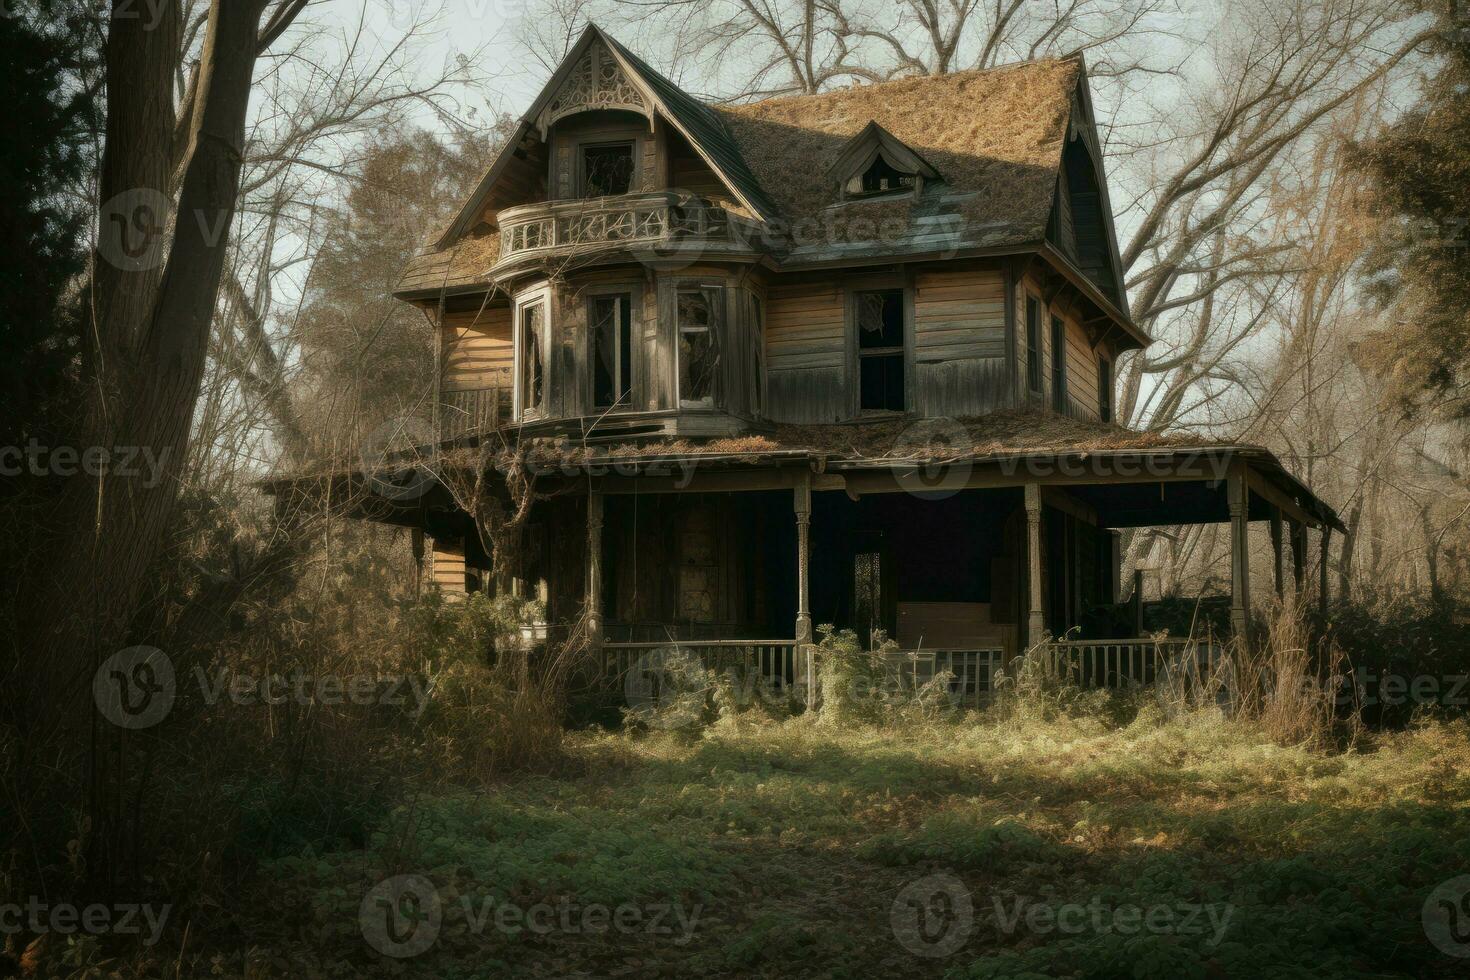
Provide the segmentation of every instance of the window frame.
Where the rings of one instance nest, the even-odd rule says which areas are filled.
[[[514,398],[516,418],[523,422],[547,418],[546,406],[550,393],[550,330],[553,313],[552,297],[550,286],[540,286],[517,295],[515,299],[513,321],[513,354],[515,363]],[[526,405],[526,355],[524,339],[526,335],[525,317],[526,311],[538,305],[542,307],[542,320],[538,339],[539,357],[542,376],[542,399],[534,409]]]
[[[1068,386],[1066,353],[1067,349],[1067,326],[1065,320],[1054,312],[1051,316],[1051,381],[1052,385],[1051,402],[1053,410],[1058,413],[1066,414],[1068,406]]]
[[[709,305],[710,321],[703,331],[686,331],[691,333],[704,332],[711,335],[711,346],[718,345],[722,338],[713,337],[717,324],[724,325],[726,312],[725,283],[691,279],[687,280],[676,280],[672,285],[674,377],[675,404],[681,409],[713,409],[715,405],[715,379],[711,378],[711,389],[709,395],[698,399],[686,399],[683,389],[683,378],[681,344],[682,335],[686,332],[678,319],[679,297],[685,293],[703,293]]]
[[[1027,290],[1024,294],[1023,312],[1024,324],[1024,338],[1026,354],[1026,372],[1027,390],[1029,394],[1038,395],[1043,393],[1041,318],[1042,303],[1039,297]]]
[[[594,137],[577,141],[575,150],[576,178],[574,189],[578,200],[595,200],[602,197],[611,197],[624,196],[617,194],[589,195],[587,182],[588,176],[586,156],[588,150],[618,147],[628,147],[630,158],[629,187],[623,194],[637,193],[639,164],[639,140],[631,135],[626,138],[604,138]]]
[[[911,415],[915,411],[916,393],[914,382],[914,285],[907,276],[875,276],[861,280],[851,280],[846,285],[846,316],[848,377],[850,381],[849,415],[853,418],[879,418]],[[862,351],[860,344],[860,323],[859,304],[861,294],[893,291],[901,294],[902,320],[902,346]],[[864,356],[894,356],[895,351],[902,353],[903,409],[862,409],[861,370]]]
[[[631,281],[601,283],[587,289],[585,307],[587,338],[586,404],[595,412],[611,411],[616,412],[635,410],[637,406],[634,401],[642,375],[639,353],[641,315],[639,305],[641,284]],[[596,379],[597,336],[593,312],[595,300],[617,295],[626,298],[628,305],[628,350],[629,362],[626,366],[629,397],[625,403],[617,406],[601,405],[597,404]]]

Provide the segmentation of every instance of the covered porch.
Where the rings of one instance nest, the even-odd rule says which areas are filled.
[[[1218,523],[1230,527],[1229,633],[1244,635],[1251,629],[1252,597],[1248,548],[1253,526],[1268,529],[1275,563],[1272,590],[1308,594],[1307,533],[1321,535],[1316,601],[1326,605],[1326,559],[1337,517],[1263,451],[1234,446],[1181,450],[1030,454],[921,463],[887,459],[700,460],[679,475],[588,475],[584,607],[608,677],[616,678],[659,650],[679,649],[700,656],[709,666],[754,672],[773,685],[813,683],[815,625],[852,631],[866,648],[890,640],[889,658],[917,684],[948,670],[957,696],[977,704],[992,690],[995,673],[1027,650],[1042,649],[1054,668],[1095,687],[1149,683],[1166,664],[1197,651],[1201,635],[1147,636],[1119,572],[1119,536],[1128,527]]]

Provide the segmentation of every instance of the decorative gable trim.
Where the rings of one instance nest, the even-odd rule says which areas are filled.
[[[658,114],[682,134],[739,201],[759,220],[768,221],[777,211],[746,166],[735,143],[715,114],[645,65],[594,24],[589,24],[521,121],[512,139],[506,144],[465,205],[433,245],[441,250],[467,233],[481,213],[489,193],[532,128],[539,129],[542,136],[554,120],[588,109],[628,109],[648,116],[651,125]]]
[[[559,119],[584,111],[611,110],[626,110],[648,116],[651,128],[654,121],[653,101],[640,85],[635,82],[607,46],[600,42],[589,44],[556,89],[547,88],[554,93],[536,117],[535,123],[544,139],[551,125]]]

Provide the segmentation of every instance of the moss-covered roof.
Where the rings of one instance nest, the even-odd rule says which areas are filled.
[[[900,256],[963,248],[1000,249],[1040,244],[1044,240],[1076,90],[1085,72],[1079,59],[1038,61],[986,70],[907,78],[810,95],[776,98],[744,105],[717,107],[698,102],[609,37],[600,34],[618,53],[744,199],[755,201],[780,247],[782,262],[820,261],[856,252]],[[919,197],[839,204],[839,185],[827,171],[844,146],[873,121],[939,171],[939,181],[928,181]],[[395,293],[408,299],[485,287],[499,248],[498,233],[468,237],[441,236],[410,263]],[[472,228],[465,212],[450,227]]]

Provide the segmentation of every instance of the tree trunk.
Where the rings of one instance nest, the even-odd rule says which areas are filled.
[[[212,6],[200,64],[199,98],[167,261],[128,260],[137,253],[134,228],[150,223],[155,244],[163,233],[174,122],[172,82],[181,34],[178,4],[164,4],[156,26],[134,16],[112,17],[106,52],[108,120],[100,183],[103,204],[93,279],[93,323],[85,364],[89,396],[74,446],[131,454],[151,453],[157,470],[73,477],[62,487],[50,522],[54,550],[24,586],[33,642],[19,705],[31,731],[57,724],[74,729],[95,717],[89,702],[92,673],[102,660],[124,644],[147,567],[159,551],[178,493],[240,179],[243,139],[263,0],[217,0]]]

